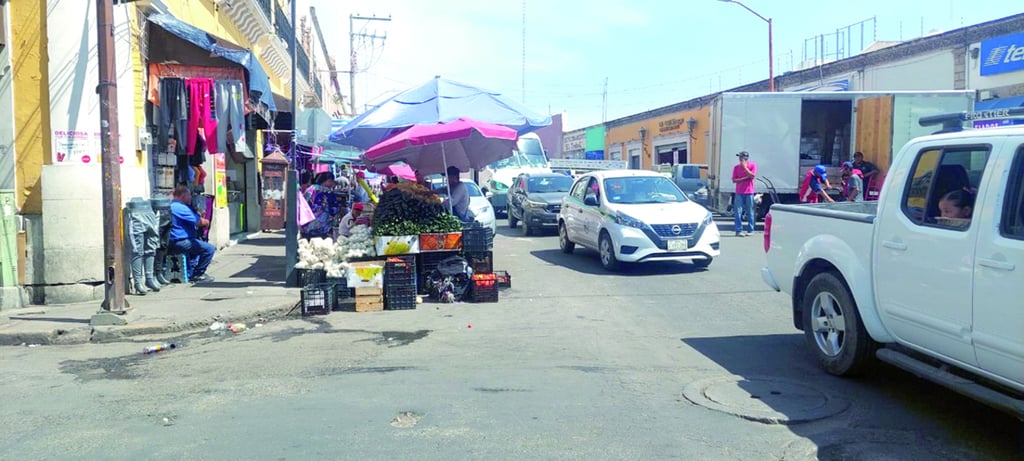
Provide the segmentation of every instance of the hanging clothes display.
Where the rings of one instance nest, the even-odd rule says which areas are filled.
[[[159,91],[159,114],[157,147],[159,152],[169,152],[168,147],[171,140],[176,140],[174,148],[170,152],[180,155],[185,153],[184,136],[186,132],[189,113],[188,102],[188,96],[186,92],[184,80],[179,78],[165,78],[160,80]]]
[[[215,85],[215,98],[214,102],[217,127],[216,135],[215,152],[222,153],[241,151],[242,146],[245,142],[245,128],[243,92],[242,82],[235,80],[216,80]]]
[[[187,127],[187,142],[186,151],[188,155],[195,155],[205,150],[198,145],[200,141],[208,145],[216,145],[210,140],[216,135],[217,123],[212,113],[214,88],[212,79],[206,78],[190,78],[185,80],[186,87],[189,94],[189,115]]]

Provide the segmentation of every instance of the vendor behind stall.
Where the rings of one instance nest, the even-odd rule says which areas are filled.
[[[334,236],[334,231],[340,218],[341,208],[334,191],[336,183],[332,173],[326,172],[318,174],[315,183],[306,190],[305,197],[313,213],[315,219],[301,227],[304,238],[313,238],[318,237],[325,238]]]
[[[356,226],[357,221],[364,209],[364,203],[355,203],[352,207],[350,212],[342,218],[339,227],[339,235],[349,237],[351,233],[352,228]]]

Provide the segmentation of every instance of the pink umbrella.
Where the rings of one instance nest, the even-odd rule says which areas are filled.
[[[426,125],[415,125],[381,142],[367,150],[362,156],[366,164],[372,168],[398,162],[404,162],[423,175],[446,172],[448,166],[454,166],[463,171],[482,168],[489,164],[512,156],[518,137],[516,130],[499,125],[462,118],[453,121]]]
[[[396,176],[411,181],[416,181],[415,171],[408,164],[391,164],[381,169],[380,173],[390,176]]]

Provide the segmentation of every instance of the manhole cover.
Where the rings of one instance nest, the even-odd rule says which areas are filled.
[[[715,410],[750,420],[771,424],[794,424],[822,419],[839,413],[847,409],[849,405],[848,401],[831,396],[805,384],[776,378],[762,378],[730,376],[701,380],[690,384],[684,390],[684,396],[693,403]]]

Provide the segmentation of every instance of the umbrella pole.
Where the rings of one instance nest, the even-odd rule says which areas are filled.
[[[441,145],[442,155],[443,164],[445,173],[445,183],[448,196],[448,208],[449,212],[454,214],[453,205],[452,194],[451,196],[450,179],[448,178],[446,154],[443,142]]]

